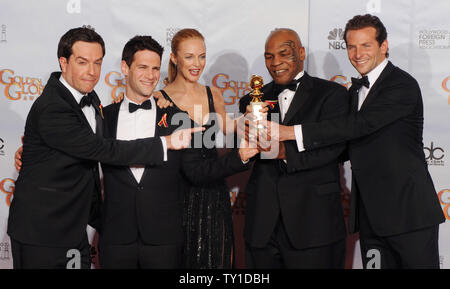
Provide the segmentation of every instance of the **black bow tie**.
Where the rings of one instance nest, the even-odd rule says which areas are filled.
[[[352,84],[352,85],[356,86],[356,89],[358,89],[362,86],[366,86],[364,87],[369,88],[370,84],[367,75],[359,79],[357,78],[351,78]]]
[[[129,105],[129,112],[132,113],[141,108],[142,109],[148,110],[152,108],[152,105],[150,100],[145,100],[141,105],[135,104],[130,102]]]
[[[90,92],[89,94],[83,96],[81,100],[80,101],[80,107],[83,108],[85,106],[91,106],[93,103],[93,96]]]
[[[297,87],[297,85],[300,81],[301,77],[300,79],[294,79],[290,82],[287,84],[283,85],[279,84],[275,84],[274,87],[275,90],[277,94],[278,94],[285,90],[286,89],[288,89],[292,91],[296,91]]]

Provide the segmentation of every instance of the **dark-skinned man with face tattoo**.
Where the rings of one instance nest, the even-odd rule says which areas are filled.
[[[345,268],[345,240],[346,232],[340,195],[340,179],[339,160],[345,149],[345,143],[300,153],[295,140],[295,131],[292,129],[293,140],[281,142],[275,141],[270,147],[270,151],[277,151],[277,156],[271,158],[263,151],[255,158],[255,164],[246,189],[247,203],[244,236],[246,243],[246,262],[248,268],[287,268],[291,269],[308,268]],[[309,76],[303,68],[306,55],[298,34],[290,29],[277,29],[269,34],[265,46],[265,58],[266,66],[273,80],[262,88],[263,95],[262,100],[270,105],[266,107],[268,120],[290,126],[307,122],[315,122],[344,115],[348,112],[348,96],[345,88],[333,82]],[[240,102],[240,112],[249,111],[250,95],[245,95]]]

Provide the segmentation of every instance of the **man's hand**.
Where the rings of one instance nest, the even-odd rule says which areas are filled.
[[[247,142],[252,142],[249,140],[257,138],[257,126],[259,125],[255,116],[252,112],[252,107],[251,105],[247,105],[246,110],[243,117],[239,118],[237,124],[237,133],[241,138],[245,138]],[[262,107],[259,111],[262,113],[262,117],[265,119],[267,118],[268,106],[270,104],[264,103],[263,102]]]
[[[15,162],[14,164],[17,171],[20,172],[20,171],[22,164],[21,158],[22,156],[23,150],[23,146],[20,146],[15,153],[15,154],[14,158]]]
[[[248,114],[237,119],[237,127],[236,125],[237,134],[240,138],[244,139],[251,144],[255,142],[262,137],[267,137],[267,132],[265,126],[261,122],[256,120],[254,114]]]
[[[250,142],[250,138],[251,139],[256,142],[256,133],[257,129],[256,128],[258,124],[257,123],[254,119],[253,115],[251,114],[247,114],[249,115],[242,116],[237,119],[237,127],[236,125],[237,134],[240,138],[244,139],[248,142]]]
[[[259,111],[265,115],[266,115],[269,109],[269,104],[265,102],[262,103],[262,107]],[[252,114],[252,106],[250,103],[246,108],[246,112],[244,113],[245,115],[250,114]]]
[[[260,122],[263,126],[263,127],[267,128],[267,132],[271,141],[276,141],[280,142],[290,140],[296,140],[295,132],[294,130],[294,126],[287,126],[270,121],[266,120],[260,121]]]
[[[156,100],[157,100],[157,104],[159,108],[163,109],[168,107],[171,106],[172,108],[173,104],[172,102],[168,100],[160,94],[156,94],[156,93],[153,95]]]
[[[286,153],[285,146],[284,142],[280,142],[279,145],[279,150],[278,154],[277,159],[280,159],[285,160],[286,158]]]
[[[172,150],[180,150],[189,147],[192,137],[192,133],[203,131],[206,129],[203,127],[193,127],[195,128],[178,129],[170,135],[165,137],[167,145],[167,149]]]
[[[259,149],[254,145],[249,144],[245,139],[242,139],[241,144],[240,142],[239,155],[240,157],[243,162],[247,162],[248,160],[254,156],[259,153]]]

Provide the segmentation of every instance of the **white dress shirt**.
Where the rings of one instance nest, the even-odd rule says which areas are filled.
[[[93,132],[96,133],[96,124],[95,113],[95,109],[92,105],[90,106],[85,106],[81,109],[86,118]],[[84,95],[69,85],[65,79],[61,76],[59,79],[62,84],[69,90],[75,99],[78,104],[79,104],[81,100]]]
[[[386,66],[388,62],[389,61],[385,58],[380,64],[367,74],[369,83],[369,89],[364,86],[363,86],[359,89],[358,96],[358,111],[359,111],[369,92],[373,85],[376,81]],[[302,132],[301,125],[296,125],[294,127],[297,145],[299,152],[301,152],[305,150],[303,142],[303,137]]]
[[[156,124],[156,104],[152,95],[149,99],[153,107],[149,110],[139,109],[132,113],[129,112],[129,102],[137,104],[129,99],[125,95],[120,107],[119,111],[117,127],[117,140],[132,140],[151,137],[154,137]],[[138,183],[139,183],[142,177],[145,167],[144,165],[134,165],[129,167]],[[167,146],[165,138],[161,136],[164,152],[164,161],[167,161]]]
[[[278,96],[279,105],[280,107],[281,121],[283,121],[286,114],[288,110],[296,92],[289,89],[284,89]],[[304,71],[302,71],[293,79],[297,80],[301,78],[304,74]],[[297,88],[299,84],[300,83],[297,83]]]
[[[358,92],[358,111],[359,111],[369,92],[373,85],[376,81],[386,66],[388,62],[389,61],[385,58],[379,65],[367,74],[368,79],[369,83],[369,88],[362,86],[361,87]],[[360,78],[362,77],[360,74]]]
[[[296,93],[296,91],[293,91],[289,89],[284,89],[278,96],[278,101],[280,109],[280,113],[281,121],[283,121],[287,112]],[[297,80],[301,78],[304,75],[304,71],[302,71],[298,73],[294,79]],[[287,163],[287,160],[282,160],[286,163]],[[297,87],[298,89],[299,82],[297,83]]]

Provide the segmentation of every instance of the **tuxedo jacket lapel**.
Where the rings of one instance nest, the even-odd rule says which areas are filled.
[[[107,126],[108,130],[104,132],[105,137],[109,137],[112,138],[117,139],[117,130],[119,113],[120,107],[122,102],[116,104],[112,104],[112,113],[106,117],[105,121],[107,124]]]
[[[164,132],[165,127],[158,125],[158,123],[161,119],[163,114],[161,109],[156,105],[156,111],[155,126],[154,137],[159,137],[162,135],[166,135]],[[142,183],[144,180],[147,174],[148,174],[149,168],[150,167],[146,166],[145,167],[143,174],[139,183]],[[135,179],[133,174],[132,173],[130,167],[129,170],[133,177],[133,179]]]
[[[311,80],[309,75],[305,72],[302,78],[301,78],[299,86],[298,86],[294,96],[282,123],[285,125],[289,123],[289,122],[298,112],[303,106],[305,102],[309,99],[310,95],[309,90],[313,87],[312,80]]]
[[[52,76],[56,77],[52,80],[54,80],[56,85],[63,93],[59,94],[72,108],[81,118],[86,125],[90,128],[90,125],[84,114],[81,109],[80,105],[76,101],[73,95],[72,94],[59,80],[61,73],[52,73]]]
[[[363,103],[361,107],[361,111],[363,109],[373,101],[377,94],[377,92],[383,85],[383,80],[393,71],[394,67],[394,65],[389,61],[385,68],[384,69],[371,88]]]
[[[353,86],[349,88],[350,102],[350,111],[355,113],[356,112],[358,111],[359,96],[358,95],[358,89],[357,89]]]
[[[117,139],[118,120],[120,108],[122,103],[122,100],[121,102],[116,104],[112,104],[111,113],[107,115],[105,121],[107,124],[107,129],[105,132],[105,137]],[[130,166],[124,166],[125,169],[130,178],[130,181],[135,185],[139,184],[138,183],[130,168]],[[144,176],[144,174],[141,179],[141,181],[143,180]]]
[[[96,128],[96,135],[103,136],[103,125],[104,117],[100,99],[98,97],[94,90],[90,94],[92,95],[93,99],[92,104],[95,110]]]
[[[79,104],[75,99],[71,92],[58,80],[61,76],[60,71],[52,74],[50,80],[55,82],[55,85],[60,89],[62,93],[58,93],[63,99],[66,102],[70,105],[75,113],[79,115],[83,122],[91,129],[92,129],[81,108]],[[101,190],[100,176],[98,169],[98,164],[99,163],[95,162],[96,167],[93,171],[95,184],[99,193]],[[102,135],[103,126],[103,122],[101,120],[98,124],[96,119],[96,130],[98,130],[100,134],[98,135]],[[100,101],[94,91],[93,92],[99,104]]]
[[[155,138],[156,136],[167,135],[165,134],[165,130],[166,128],[162,124],[160,125],[159,123],[161,120],[164,114],[161,108],[156,105],[156,111],[155,128]]]

